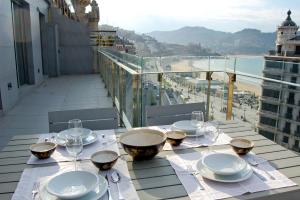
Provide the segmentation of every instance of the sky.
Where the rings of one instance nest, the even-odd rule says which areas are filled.
[[[158,30],[174,30],[186,26],[203,26],[211,29],[229,32],[235,32],[247,28],[253,28],[261,30],[264,32],[274,32],[276,28],[286,17],[286,13],[290,8],[292,12],[291,18],[300,26],[300,0],[97,0],[100,8],[100,24],[107,24],[142,33],[146,33]]]

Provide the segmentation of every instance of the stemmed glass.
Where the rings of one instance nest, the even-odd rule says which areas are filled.
[[[79,119],[71,119],[73,120],[69,120],[68,123],[68,127],[69,129],[74,128],[82,128],[82,121]]]
[[[68,152],[74,159],[75,171],[77,171],[77,156],[82,152],[83,148],[83,144],[81,136],[76,136],[71,134],[67,136],[66,141],[66,148]]]
[[[197,127],[196,134],[198,140],[200,135],[201,135],[200,130],[202,127],[203,129],[204,123],[204,115],[202,111],[193,111],[192,113],[191,120],[191,124],[196,127]]]

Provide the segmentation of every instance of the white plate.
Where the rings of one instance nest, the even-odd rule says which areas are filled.
[[[197,127],[192,125],[191,122],[191,120],[182,120],[184,121],[179,121],[174,123],[173,125],[172,123],[171,130],[180,130],[186,132],[187,135],[195,135],[196,133]]]
[[[46,187],[49,193],[62,199],[74,199],[79,198],[85,195],[95,189],[98,182],[98,177],[94,174],[90,172],[84,171],[69,171],[71,172],[66,172],[58,175],[49,180],[49,181]]]
[[[214,181],[228,183],[240,182],[245,180],[251,177],[253,173],[253,171],[250,165],[248,163],[245,169],[240,172],[233,175],[222,175],[216,174],[211,171],[203,165],[201,160],[199,160],[197,164],[197,169],[198,169],[201,176],[203,176],[203,177]]]
[[[82,139],[84,147],[86,145],[87,145],[91,144],[98,140],[97,133],[96,135],[93,131],[91,134],[88,134],[90,135]],[[55,139],[55,143],[61,146],[65,146],[65,138],[57,137]]]
[[[77,200],[97,200],[101,198],[102,196],[106,194],[108,188],[108,184],[105,178],[101,176],[99,176],[98,179],[98,183],[94,189],[95,190],[93,190],[87,194],[81,197],[76,199]],[[44,185],[40,190],[40,194],[41,200],[60,200],[59,198],[55,196],[48,193],[46,185]]]
[[[84,128],[70,128],[72,129],[67,129],[58,133],[57,136],[59,138],[63,139],[67,137],[69,135],[81,136],[82,139],[84,139],[90,135],[92,134],[92,130]]]
[[[204,166],[212,171],[217,174],[224,175],[231,175],[237,173],[241,171],[246,167],[247,163],[242,159],[236,156],[231,154],[221,153],[214,153],[206,156],[202,159],[202,163]]]

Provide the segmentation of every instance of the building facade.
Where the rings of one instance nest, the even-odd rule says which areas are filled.
[[[299,152],[300,146],[299,147],[300,135],[300,86],[296,86],[300,84],[300,36],[297,35],[298,27],[296,23],[291,19],[291,11],[288,11],[286,20],[283,21],[281,25],[278,26],[276,34],[276,42],[275,51],[270,51],[268,55],[265,56],[265,64],[263,73],[265,78],[275,79],[279,82],[264,80],[262,86],[262,92],[260,104],[259,121],[258,127],[259,133],[270,139],[274,140],[281,145]],[[291,84],[284,84],[283,82],[293,83]]]
[[[4,113],[11,108],[12,108],[22,94],[26,93],[29,85],[38,85],[44,80],[44,74],[41,41],[41,28],[46,21],[47,23],[49,2],[45,0],[1,0],[0,3],[0,115]]]

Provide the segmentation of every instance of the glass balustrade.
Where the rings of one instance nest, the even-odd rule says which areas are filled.
[[[281,136],[280,140],[286,142],[292,134],[300,141],[300,133],[298,133],[300,125],[299,117],[300,109],[299,105],[300,99],[300,75],[295,69],[300,64],[267,60],[243,57],[206,57],[184,56],[152,57],[141,57],[130,55],[102,48],[98,52],[98,69],[106,85],[108,92],[119,112],[122,121],[126,127],[145,126],[146,106],[185,104],[200,102],[206,102],[206,117],[210,120],[239,120],[244,123],[248,123],[250,128],[275,141]],[[252,66],[261,66],[261,69],[245,69]]]

